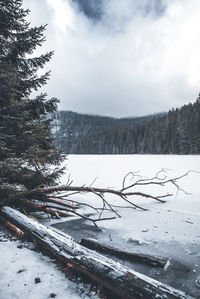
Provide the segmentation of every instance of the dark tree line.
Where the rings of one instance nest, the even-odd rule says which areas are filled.
[[[54,122],[53,133],[56,138],[56,145],[69,154],[143,154],[147,153],[152,154],[195,154],[200,153],[200,96],[194,103],[190,103],[179,109],[171,109],[168,113],[146,117],[118,119],[91,115],[85,115],[67,111],[59,111],[54,114]]]

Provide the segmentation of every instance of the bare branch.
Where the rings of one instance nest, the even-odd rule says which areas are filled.
[[[98,178],[96,177],[92,182],[89,187],[93,187],[92,186],[96,181]]]
[[[46,196],[46,205],[34,206],[33,208],[37,209],[58,217],[68,216],[73,214],[90,221],[99,229],[97,222],[105,220],[115,219],[116,217],[103,217],[103,213],[106,211],[113,213],[117,217],[121,217],[117,209],[124,208],[138,209],[146,212],[147,209],[133,202],[132,199],[135,196],[143,198],[147,198],[155,200],[161,203],[165,202],[167,198],[172,196],[174,194],[168,193],[159,195],[155,195],[151,193],[136,191],[134,189],[139,186],[153,186],[155,185],[163,187],[169,184],[173,185],[176,189],[178,194],[179,190],[186,194],[190,194],[179,186],[180,180],[187,176],[192,172],[197,172],[191,170],[177,177],[168,177],[167,174],[169,170],[167,169],[162,169],[153,176],[154,177],[148,178],[143,177],[136,172],[130,172],[125,175],[122,182],[122,189],[118,190],[114,188],[101,188],[93,186],[97,178],[96,177],[89,186],[81,185],[83,186],[72,186],[72,181],[68,175],[67,185],[50,187],[39,186],[37,189],[33,190],[42,194],[44,199]],[[102,207],[97,207],[94,205],[83,201],[83,199],[79,200],[74,200],[72,195],[82,194],[86,194],[88,193],[93,194],[101,199],[102,203]],[[92,218],[78,212],[77,210],[81,205],[93,209],[98,214],[98,218]],[[129,205],[114,205],[111,200],[107,195],[114,195]],[[128,184],[128,179],[130,183]]]

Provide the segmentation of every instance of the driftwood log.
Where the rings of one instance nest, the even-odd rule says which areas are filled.
[[[90,249],[95,250],[99,252],[112,254],[113,255],[119,258],[125,259],[130,261],[143,263],[146,264],[153,266],[160,267],[165,267],[165,264],[166,266],[168,260],[158,257],[147,255],[137,253],[133,253],[121,250],[107,245],[97,241],[93,239],[88,238],[86,239],[81,239],[81,240],[80,244]]]
[[[58,259],[65,265],[70,267],[76,271],[83,273],[93,280],[99,283],[121,298],[132,299],[146,298],[151,299],[159,298],[168,299],[192,299],[192,297],[182,292],[135,271],[95,252],[76,243],[70,236],[61,234],[50,229],[10,207],[5,207],[1,209],[1,214],[31,237],[34,240],[41,245]]]

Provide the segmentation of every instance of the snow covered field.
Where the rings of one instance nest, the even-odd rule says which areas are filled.
[[[177,195],[177,189],[172,185],[168,185],[165,187],[156,186],[138,187],[134,191],[142,191],[156,195],[166,194],[168,192],[175,195],[167,199],[166,203],[162,204],[153,200],[140,197],[135,197],[131,199],[134,203],[139,204],[148,209],[148,211],[142,211],[130,209],[117,209],[122,217],[109,221],[104,221],[99,224],[103,231],[101,232],[96,231],[91,223],[87,221],[77,219],[55,224],[55,227],[70,234],[78,241],[83,237],[91,237],[102,241],[110,245],[130,251],[135,251],[162,256],[170,259],[171,264],[165,273],[138,265],[134,265],[134,269],[144,273],[187,292],[196,297],[200,292],[200,191],[200,173],[192,172],[179,182],[180,187],[190,194],[186,194],[180,190]],[[66,174],[62,179],[62,183],[65,183],[69,174],[73,180],[73,185],[89,185],[97,178],[93,185],[96,187],[112,187],[117,189],[121,188],[123,177],[130,171],[138,172],[145,177],[153,177],[157,172],[163,168],[168,169],[169,177],[176,177],[185,173],[190,170],[200,172],[200,156],[153,155],[71,155],[68,157]],[[100,199],[92,194],[83,195],[77,194],[75,200],[81,199],[96,206],[101,207],[102,203]],[[113,196],[112,199],[117,204],[123,204],[122,200]],[[85,209],[85,213],[94,213],[88,209]],[[104,216],[109,216],[106,212]]]

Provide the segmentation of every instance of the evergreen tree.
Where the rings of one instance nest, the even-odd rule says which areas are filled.
[[[22,9],[22,0],[0,0],[0,200],[0,204],[9,204],[23,207],[24,198],[37,199],[43,200],[42,195],[36,191],[37,187],[42,185],[46,186],[54,184],[63,170],[58,168],[62,160],[62,156],[54,147],[52,142],[50,121],[48,115],[56,110],[58,101],[56,98],[48,99],[46,94],[42,93],[32,99],[32,91],[36,91],[47,82],[50,74],[48,71],[42,75],[38,75],[38,70],[42,68],[51,58],[54,52],[49,52],[37,57],[32,57],[35,49],[43,43],[45,39],[44,36],[45,26],[35,27],[31,28],[29,23],[25,20],[30,11]],[[53,171],[51,165],[55,165]]]

